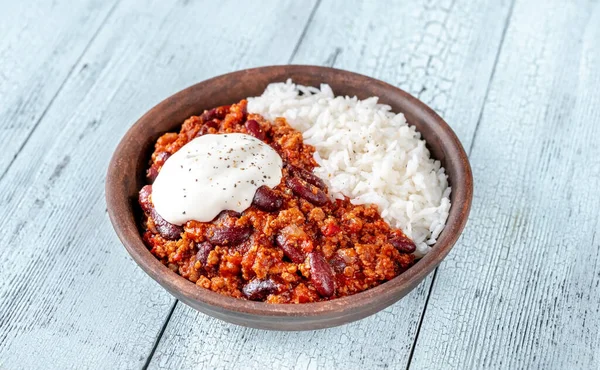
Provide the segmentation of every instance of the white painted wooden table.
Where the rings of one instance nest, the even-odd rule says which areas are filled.
[[[286,1],[42,0],[36,2],[0,0],[0,271],[0,369],[232,368],[365,369],[448,369],[485,368],[600,369],[600,2],[559,0]],[[470,155],[475,181],[474,203],[469,223],[457,246],[441,266],[410,295],[384,311],[359,322],[327,330],[299,333],[269,332],[233,326],[205,316],[176,301],[136,266],[114,235],[106,213],[103,186],[108,160],[120,137],[141,114],[167,96],[191,84],[216,75],[248,67],[287,63],[327,65],[371,75],[407,90],[437,110],[456,131]]]

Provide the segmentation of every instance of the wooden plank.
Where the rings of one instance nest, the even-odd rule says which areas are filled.
[[[103,191],[106,166],[118,141],[133,122],[150,107],[168,95],[192,83],[231,70],[265,64],[286,63],[307,22],[312,4],[273,0],[261,3],[261,7],[236,1],[191,2],[139,1],[121,2],[86,53],[0,184],[0,262],[0,368],[139,368],[144,364],[175,300],[135,266],[115,236],[106,214]]]
[[[600,198],[597,193],[600,186],[600,149],[598,145],[600,113],[600,43],[600,5],[594,1],[535,1],[519,0],[515,7],[471,156],[476,188],[472,217],[460,244],[439,269],[416,348],[411,368],[502,369],[600,369],[600,257],[598,252],[600,244]]]
[[[466,1],[410,2],[358,2],[338,1],[321,3],[294,58],[293,63],[325,64],[366,74],[394,83],[418,96],[441,113],[456,130],[468,149],[477,123],[510,6],[509,2],[478,2]],[[249,368],[396,368],[406,368],[431,281],[429,277],[421,286],[404,299],[383,312],[351,325],[321,331],[301,333],[276,333],[236,327],[213,320],[179,303],[176,308],[153,358],[150,368],[187,368],[202,364],[205,368],[234,368],[238,362]]]
[[[103,1],[94,0],[76,1],[61,0],[52,2],[46,1],[36,2],[35,6],[25,1],[8,1],[2,4],[0,14],[0,143],[4,153],[0,157],[0,179],[10,164],[39,122],[45,111],[72,72],[72,68],[96,34],[115,4],[117,0]]]

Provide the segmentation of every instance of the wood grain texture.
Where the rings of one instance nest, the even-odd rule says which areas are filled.
[[[598,145],[600,112],[600,43],[600,3],[593,1],[532,1],[520,0],[516,3],[471,157],[475,181],[475,193],[471,222],[467,227],[462,243],[440,267],[413,358],[412,368],[593,369],[600,368],[600,255],[600,223],[598,190],[600,186],[600,149]]]
[[[459,135],[465,147],[469,147],[479,116],[510,6],[509,2],[436,1],[412,2],[371,2],[323,1],[318,8],[292,62],[333,66],[358,72],[395,84],[419,97],[442,115]],[[151,362],[150,368],[185,368],[202,365],[207,368],[234,368],[239,361],[247,361],[248,368],[345,368],[349,369],[406,368],[431,281],[430,276],[421,286],[395,305],[374,316],[350,325],[316,332],[294,333],[275,333],[231,326],[207,317],[179,302]]]
[[[192,83],[227,71],[264,64],[286,63],[309,17],[311,7],[292,1],[264,1],[261,7],[234,1],[192,2],[139,1],[125,0],[119,4],[80,61],[0,184],[0,262],[0,368],[138,368],[144,364],[175,300],[135,266],[114,234],[105,211],[103,190],[106,167],[119,138],[140,115],[163,98]]]
[[[116,0],[93,0],[75,1],[61,0],[59,1],[39,1],[34,4],[26,1],[7,1],[0,3],[0,103],[0,145],[3,149],[3,153],[0,157],[0,179],[7,169],[43,116],[47,108],[72,72],[72,68],[93,39],[116,3]]]

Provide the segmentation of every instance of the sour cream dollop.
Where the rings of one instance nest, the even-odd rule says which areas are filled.
[[[171,224],[182,225],[190,220],[205,222],[211,221],[223,210],[243,211],[250,207],[256,190],[263,185],[273,188],[281,182],[283,161],[273,148],[252,136],[238,133],[233,134],[207,134],[194,139],[182,147],[165,162],[152,187],[152,200],[157,213]]]

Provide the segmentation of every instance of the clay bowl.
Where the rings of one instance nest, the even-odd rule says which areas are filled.
[[[256,328],[280,330],[309,330],[335,326],[364,318],[385,308],[405,296],[439,265],[458,239],[466,223],[472,199],[472,174],[465,151],[451,128],[431,109],[409,94],[391,85],[366,76],[325,67],[290,65],[255,68],[227,74],[196,84],[168,98],[150,110],[129,129],[116,149],[109,166],[106,183],[106,197],[110,219],[118,236],[136,263],[149,275],[179,300],[206,314],[232,323]],[[355,95],[362,99],[378,95],[380,102],[391,105],[394,112],[403,112],[410,124],[415,125],[427,142],[433,157],[441,161],[447,172],[452,189],[451,199],[452,205],[447,224],[432,251],[401,275],[379,286],[352,296],[324,302],[293,305],[277,305],[232,298],[199,287],[168,269],[151,254],[142,241],[138,227],[140,212],[137,202],[138,191],[145,183],[144,174],[155,140],[166,131],[178,131],[184,119],[214,107],[233,103],[250,96],[260,95],[268,83],[284,81],[289,78],[299,84],[317,86],[321,83],[328,83],[337,95]]]

